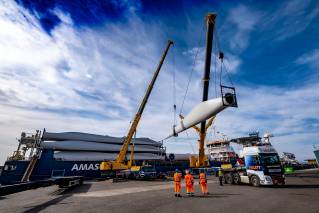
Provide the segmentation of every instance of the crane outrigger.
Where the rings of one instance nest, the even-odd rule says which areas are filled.
[[[162,56],[157,68],[154,73],[153,77],[141,102],[138,110],[131,125],[127,135],[124,140],[123,144],[119,153],[114,161],[105,161],[101,162],[100,167],[101,172],[109,172],[123,170],[130,169],[132,165],[134,148],[132,149],[130,157],[130,161],[126,165],[125,162],[126,154],[128,150],[128,148],[131,143],[133,136],[136,131],[138,125],[144,110],[147,102],[152,91],[154,85],[162,66],[167,54],[170,47],[173,43],[173,41],[169,40],[168,39],[167,45]]]

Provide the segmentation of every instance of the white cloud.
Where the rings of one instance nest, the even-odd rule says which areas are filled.
[[[302,32],[312,23],[314,19],[318,17],[319,11],[319,3],[315,1],[307,0],[299,1],[301,0],[292,0],[288,2],[283,2],[276,10],[271,12],[272,13],[265,14],[264,19],[264,25],[267,29],[276,27],[279,30],[275,29],[274,31],[277,40],[283,40],[296,35]]]
[[[1,130],[6,132],[1,143],[6,155],[9,146],[12,150],[17,146],[15,139],[23,130],[32,131],[46,127],[50,131],[79,131],[123,136],[126,132],[130,120],[133,116],[166,44],[165,38],[159,37],[158,29],[154,26],[144,24],[140,19],[133,14],[127,23],[114,25],[110,24],[99,28],[92,29],[86,28],[76,29],[68,15],[56,10],[56,13],[63,22],[54,28],[50,36],[42,30],[38,21],[25,10],[18,6],[13,2],[0,2],[0,86]],[[166,71],[172,67],[167,60],[159,77],[160,82],[155,85],[154,91],[150,99],[151,106],[147,106],[140,126],[147,125],[147,131],[139,131],[140,135],[146,135],[159,138],[170,130],[161,127],[163,122],[171,123],[171,117],[162,118],[153,114],[160,106],[161,112],[171,113],[171,106],[165,104],[171,97],[171,73]],[[0,162],[5,159],[2,152]],[[152,128],[157,129],[153,133]]]
[[[147,80],[155,66],[155,61],[158,57],[159,51],[153,40],[157,39],[154,29],[145,29],[139,19],[135,17],[127,26],[114,25],[106,26],[104,30],[97,30],[86,29],[76,30],[67,15],[62,16],[61,12],[57,12],[63,23],[55,28],[52,33],[52,37],[47,34],[39,27],[39,23],[28,12],[12,3],[1,3],[1,14],[0,27],[7,30],[1,30],[0,35],[1,41],[0,58],[1,92],[7,95],[15,95],[9,100],[9,104],[16,106],[33,107],[44,109],[59,109],[92,111],[106,115],[110,115],[106,102],[128,111],[132,110],[132,103],[127,100],[127,91],[132,91],[136,88],[144,88]],[[80,95],[76,91],[96,95],[100,101],[93,101]],[[139,91],[138,96],[143,91]]]
[[[195,47],[183,52],[183,55],[188,56],[190,61],[194,62],[195,56],[197,57],[196,58],[194,66],[194,70],[199,73],[201,74],[202,73],[204,69],[205,57],[206,49],[203,47]],[[224,65],[229,73],[236,73],[239,69],[240,63],[241,65],[241,60],[236,56],[227,52],[225,52],[224,59]],[[217,56],[214,52],[211,57],[211,70],[215,69],[220,70],[221,61],[218,58],[218,54]]]
[[[294,61],[298,64],[305,64],[309,65],[314,68],[317,69],[319,69],[319,49],[315,49],[310,52],[306,53],[296,59],[298,60]]]
[[[235,32],[231,32],[231,35],[229,36],[230,40],[229,39],[231,49],[236,51],[239,52],[243,51],[248,46],[251,32],[257,27],[257,23],[259,22],[261,15],[257,10],[254,10],[248,7],[243,5],[240,5],[236,7],[231,9],[230,9],[227,22],[229,23],[224,24],[228,27],[226,28],[231,28],[231,26],[234,26]]]
[[[0,162],[4,160],[8,153],[16,148],[15,138],[19,136],[21,131],[31,132],[45,127],[49,131],[79,131],[120,136],[126,134],[130,119],[134,116],[135,112],[165,46],[165,40],[157,27],[143,22],[132,13],[128,23],[115,25],[109,24],[102,28],[90,29],[86,28],[76,29],[68,15],[55,11],[63,22],[52,31],[52,36],[47,35],[32,16],[13,2],[7,1],[0,4],[0,126],[2,133]],[[281,135],[297,134],[304,129],[305,119],[319,117],[318,109],[314,106],[318,105],[317,85],[286,91],[280,88],[264,87],[238,87],[239,109],[228,109],[217,117],[216,126],[231,137],[241,136],[251,130],[270,131],[282,137]],[[173,67],[169,54],[146,108],[138,130],[138,135],[161,139],[171,132],[173,116],[172,107],[172,79],[171,74]],[[201,83],[203,64],[204,54],[202,50],[189,90],[184,109],[184,115],[201,97]],[[249,34],[256,24],[245,18],[243,26],[238,25],[240,33],[235,38],[234,45],[241,49],[247,45]],[[178,64],[176,73],[177,103],[179,107],[184,94],[188,78],[183,65]],[[197,137],[189,130],[190,140],[184,135],[185,144],[179,142],[172,145],[167,142],[170,152],[192,152],[190,141],[197,150],[197,144],[193,139]],[[231,72],[235,73],[239,68],[241,61],[237,56],[225,53],[230,63],[226,65]],[[311,131],[305,131],[300,142],[312,139],[317,134],[313,129],[319,127],[314,124]],[[245,9],[239,8],[239,14],[246,15]],[[188,56],[182,63],[192,61]],[[298,148],[300,143],[296,141],[291,149],[295,146]],[[259,118],[266,115],[265,119]],[[303,156],[309,155],[308,151]],[[231,20],[236,24],[236,20]]]

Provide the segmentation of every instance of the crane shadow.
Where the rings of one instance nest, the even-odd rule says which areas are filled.
[[[69,188],[63,189],[59,189],[62,190],[58,193],[56,193],[54,194],[61,195],[71,195],[79,193],[83,193],[88,192],[92,185],[91,183],[85,183],[80,186]],[[59,191],[58,189],[57,191]]]
[[[55,198],[47,202],[43,203],[39,205],[33,206],[31,206],[31,208],[25,211],[22,212],[26,213],[32,213],[39,212],[47,208],[48,207],[56,204],[67,198],[73,196],[71,195],[62,195],[62,196]],[[30,207],[25,207],[28,208]]]
[[[29,208],[29,209],[22,212],[27,213],[39,212],[53,205],[59,204],[67,204],[71,202],[64,202],[62,203],[62,201],[69,197],[70,197],[74,194],[78,193],[82,193],[86,192],[91,188],[91,184],[83,184],[83,185],[71,188],[61,189],[59,189],[51,193],[50,195],[57,195],[59,196],[55,198],[44,203],[38,205],[26,207],[24,208]]]

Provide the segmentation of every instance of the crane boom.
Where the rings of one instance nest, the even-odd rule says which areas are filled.
[[[208,166],[208,160],[205,154],[205,143],[206,133],[208,129],[212,124],[214,120],[216,115],[226,108],[229,107],[237,107],[237,101],[236,97],[235,88],[222,85],[220,85],[221,89],[221,97],[216,98],[208,100],[210,74],[211,60],[213,44],[213,37],[214,33],[215,21],[217,14],[215,13],[209,13],[206,17],[207,32],[206,37],[206,51],[204,72],[203,81],[203,89],[202,102],[196,105],[185,117],[180,115],[181,120],[179,124],[173,126],[173,131],[166,139],[170,137],[175,136],[191,127],[195,129],[199,136],[199,152],[198,157],[194,156],[191,156],[190,161],[190,167],[204,167]],[[220,53],[220,59],[223,60],[223,53]],[[200,127],[195,126],[200,123]],[[206,123],[207,119],[209,121]]]
[[[209,83],[210,77],[211,56],[213,40],[213,34],[215,22],[216,15],[215,13],[211,13],[207,15],[206,20],[207,24],[206,45],[205,67],[204,73],[203,84],[203,93],[202,100],[203,102],[208,100]],[[205,156],[204,145],[206,134],[207,125],[206,127],[206,121],[204,120],[205,121],[201,122],[200,132],[199,147],[198,166],[201,167],[205,166]]]
[[[153,77],[141,102],[138,110],[131,125],[127,135],[124,140],[122,147],[114,162],[102,162],[100,168],[102,170],[117,170],[126,169],[129,167],[128,166],[124,164],[124,162],[128,148],[131,142],[140,120],[145,107],[150,95],[162,66],[167,54],[170,47],[173,43],[173,41],[169,40],[168,41],[168,42],[157,68],[154,73]]]

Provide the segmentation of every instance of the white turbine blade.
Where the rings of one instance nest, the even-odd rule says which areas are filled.
[[[204,121],[217,114],[229,106],[233,104],[235,99],[229,97],[231,96],[227,94],[227,98],[223,97],[224,98],[221,97],[202,102],[195,106],[188,115],[184,117],[176,127],[175,125],[174,132],[167,137],[168,138],[174,136],[174,133],[177,134],[182,132],[187,129]]]

